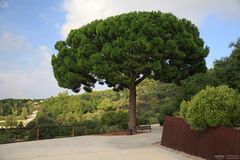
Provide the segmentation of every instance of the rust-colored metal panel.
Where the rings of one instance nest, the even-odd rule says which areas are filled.
[[[235,132],[235,153],[239,155],[240,156],[240,128],[238,129],[236,129]],[[240,159],[240,157],[238,158]]]
[[[240,130],[238,129],[222,127],[211,127],[205,131],[199,132],[190,129],[189,125],[182,119],[180,118],[170,116],[166,116],[165,118],[163,131],[161,144],[165,146],[179,150],[187,153],[205,158],[210,160],[221,159],[240,159]]]

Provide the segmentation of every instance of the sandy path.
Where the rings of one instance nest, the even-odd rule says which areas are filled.
[[[36,110],[30,115],[29,115],[27,119],[22,121],[24,126],[28,125],[27,124],[33,120],[34,120],[37,115],[37,110]]]

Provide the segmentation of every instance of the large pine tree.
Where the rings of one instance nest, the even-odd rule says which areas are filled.
[[[108,18],[104,20],[98,20],[81,27],[81,28],[72,30],[65,41],[58,41],[55,46],[58,54],[52,56],[52,62],[54,74],[58,82],[59,86],[71,89],[77,92],[82,88],[87,91],[91,91],[94,87],[96,82],[107,85],[117,91],[125,88],[129,88],[129,125],[134,133],[136,133],[136,86],[147,77],[155,80],[159,80],[163,82],[173,82],[177,83],[181,80],[198,72],[202,72],[206,71],[205,57],[208,55],[209,49],[204,46],[204,42],[199,36],[199,32],[196,26],[186,19],[179,19],[172,14],[168,13],[154,12],[133,12]]]

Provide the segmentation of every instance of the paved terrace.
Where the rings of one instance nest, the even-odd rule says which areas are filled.
[[[0,145],[0,160],[129,160],[185,160],[189,160],[193,159],[196,160],[201,158],[192,156],[161,146],[160,143],[161,138],[162,128],[157,125],[153,125],[153,129],[151,133],[145,133],[132,136],[84,136],[46,140],[16,143]]]

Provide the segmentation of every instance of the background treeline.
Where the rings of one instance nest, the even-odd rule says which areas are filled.
[[[28,115],[32,114],[35,109],[36,111],[36,109],[39,104],[39,102],[42,100],[20,99],[2,99],[4,100],[0,100],[0,126],[11,127],[17,126],[18,125],[20,120],[22,120],[27,119]]]
[[[25,112],[24,110],[28,111],[26,112],[28,113],[32,113],[34,110],[34,105],[42,100],[34,99],[36,100],[26,99],[2,99],[4,100],[0,100],[0,116],[2,117],[7,116],[11,114],[15,114],[17,116],[21,116],[23,111],[24,112]]]

